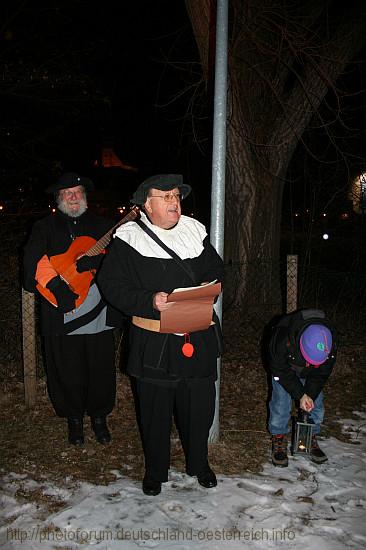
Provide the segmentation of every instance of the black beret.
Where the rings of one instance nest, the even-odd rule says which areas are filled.
[[[61,175],[57,182],[51,185],[46,189],[46,193],[51,194],[63,189],[76,187],[77,186],[83,186],[85,190],[89,191],[93,190],[94,186],[92,180],[86,177],[80,176],[76,173],[72,172],[68,172]]]
[[[191,191],[191,186],[183,183],[183,176],[180,174],[160,174],[158,175],[152,176],[142,182],[136,190],[130,202],[137,205],[143,205],[146,201],[150,189],[153,188],[163,191],[169,191],[175,188],[178,188],[183,198],[187,197]]]

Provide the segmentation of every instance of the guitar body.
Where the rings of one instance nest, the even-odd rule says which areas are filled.
[[[95,271],[95,270],[78,273],[76,269],[76,261],[81,257],[85,255],[90,256],[96,256],[103,252],[110,241],[113,231],[123,224],[135,219],[139,216],[139,208],[135,205],[128,214],[127,214],[113,227],[97,241],[93,238],[88,236],[81,236],[76,238],[71,244],[68,250],[62,254],[51,256],[49,260],[52,266],[60,276],[68,285],[73,292],[79,296],[75,302],[78,308],[84,301],[88,293]],[[55,297],[49,289],[37,284],[36,287],[43,297],[56,307],[58,305]]]
[[[85,254],[97,242],[94,238],[86,236],[82,236],[76,238],[65,253],[56,255],[50,257],[50,263],[61,277],[68,284],[70,288],[78,297],[76,300],[76,307],[79,307],[84,301],[88,293],[91,282],[93,278],[93,273],[89,271],[78,273],[76,269],[76,263],[77,259]],[[38,291],[53,305],[57,308],[57,302],[55,297],[50,290],[37,284]]]

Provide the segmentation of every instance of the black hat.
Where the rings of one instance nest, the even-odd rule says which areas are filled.
[[[134,193],[130,202],[137,205],[143,205],[146,201],[150,189],[153,188],[163,191],[168,191],[178,187],[183,199],[187,197],[191,191],[191,186],[183,183],[183,176],[180,174],[161,174],[159,175],[152,176],[142,182]]]
[[[93,190],[94,186],[92,180],[86,177],[80,176],[76,173],[72,172],[68,172],[61,175],[57,182],[51,185],[46,189],[46,193],[51,194],[63,189],[70,188],[78,186],[83,186],[85,190],[89,191]]]

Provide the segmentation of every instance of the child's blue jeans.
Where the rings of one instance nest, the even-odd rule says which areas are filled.
[[[272,395],[269,407],[270,411],[269,426],[269,432],[273,435],[289,433],[290,429],[289,424],[291,413],[292,399],[290,395],[277,380],[272,377]],[[314,423],[313,434],[317,435],[320,433],[320,429],[324,416],[323,392],[321,392],[314,402],[314,408],[309,415],[309,419]],[[304,384],[306,379],[299,379]]]

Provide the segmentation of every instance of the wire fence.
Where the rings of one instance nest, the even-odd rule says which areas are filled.
[[[246,344],[243,359],[257,357],[264,328],[275,315],[298,308],[308,307],[323,309],[338,328],[341,340],[349,346],[365,343],[366,309],[366,275],[358,272],[338,272],[301,265],[296,256],[287,256],[285,261],[277,265],[270,261],[250,265],[240,264],[229,264],[225,266],[224,303],[224,318],[230,318],[234,301],[241,281],[245,278],[244,284],[239,288],[244,288],[243,301],[240,310],[240,324],[245,327],[245,336]],[[38,324],[38,300],[31,294],[22,290],[22,277],[21,270],[22,250],[28,231],[28,222],[16,217],[0,220],[0,235],[2,242],[0,257],[0,381],[3,385],[12,380],[27,382],[27,386],[31,388],[36,379],[44,377],[44,368],[42,356],[42,345]],[[31,392],[28,398],[31,404]]]
[[[224,290],[224,318],[229,318],[241,274],[245,272],[246,286],[245,298],[240,309],[240,320],[245,336],[245,346],[243,350],[243,359],[258,358],[265,328],[270,325],[275,316],[287,312],[307,308],[324,310],[337,329],[340,345],[349,347],[366,346],[366,274],[358,271],[336,271],[302,264],[297,256],[289,255],[283,261],[275,265],[270,261],[258,263],[251,266],[240,264],[226,266]],[[273,287],[271,281],[278,281]],[[279,283],[280,293],[275,285]],[[272,287],[272,292],[267,289]]]

